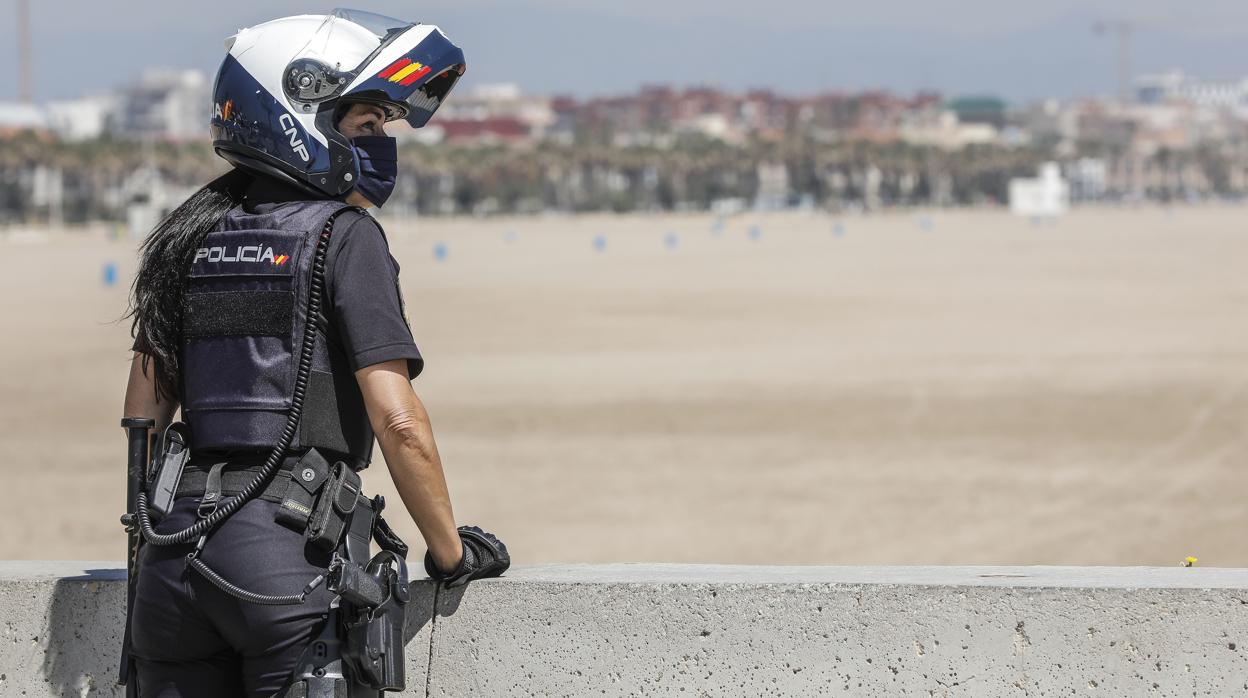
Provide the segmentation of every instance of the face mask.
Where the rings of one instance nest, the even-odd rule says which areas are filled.
[[[377,207],[381,207],[394,191],[397,175],[397,146],[394,137],[378,136],[359,136],[351,140],[360,175],[355,187],[357,192]]]

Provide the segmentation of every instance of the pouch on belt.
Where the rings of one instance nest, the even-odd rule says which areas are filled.
[[[275,519],[279,523],[301,533],[305,532],[312,516],[317,495],[330,476],[331,467],[327,460],[313,447],[307,451],[289,472],[289,482]]]
[[[316,547],[331,552],[337,547],[358,504],[361,497],[361,478],[359,474],[342,461],[334,463],[332,472],[314,508],[307,532],[308,538]]]

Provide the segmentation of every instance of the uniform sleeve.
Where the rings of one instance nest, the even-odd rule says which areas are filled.
[[[335,232],[335,237],[341,236],[341,244],[334,259],[326,261],[331,265],[328,285],[331,319],[337,328],[353,370],[397,359],[407,359],[409,379],[416,377],[423,368],[423,360],[415,343],[405,316],[398,280],[399,265],[390,254],[387,242],[380,228],[371,217],[364,215],[351,222],[342,233]]]

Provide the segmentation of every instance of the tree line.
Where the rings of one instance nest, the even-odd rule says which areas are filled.
[[[974,145],[955,151],[898,142],[826,141],[800,135],[781,140],[752,139],[737,145],[694,135],[682,135],[669,147],[614,147],[584,143],[568,145],[544,141],[521,145],[402,144],[399,183],[387,208],[424,215],[484,215],[546,212],[716,210],[725,207],[813,207],[826,210],[1005,204],[1011,178],[1032,176],[1041,163],[1055,159],[1073,162],[1075,155],[1058,156],[1053,146]],[[183,196],[229,167],[203,143],[141,143],[107,139],[69,143],[34,134],[18,134],[0,140],[0,222],[40,222],[53,216],[51,197],[56,197],[56,219],[67,223],[125,220],[129,206],[149,201],[156,190]],[[1160,151],[1141,159],[1126,149],[1089,142],[1079,144],[1078,157],[1098,157],[1106,163],[1107,181],[1097,195],[1106,198],[1146,198],[1239,197],[1248,185],[1248,155],[1240,149],[1210,147]]]

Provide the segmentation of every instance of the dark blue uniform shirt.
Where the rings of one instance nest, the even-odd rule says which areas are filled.
[[[423,360],[413,340],[405,315],[398,279],[400,266],[390,253],[384,233],[372,217],[349,211],[336,217],[326,258],[326,295],[329,318],[353,370],[396,359],[407,359],[409,378],[414,378],[423,369]],[[294,189],[269,178],[258,178],[245,195],[243,206],[249,212],[263,213],[290,202],[303,200],[307,197]]]

